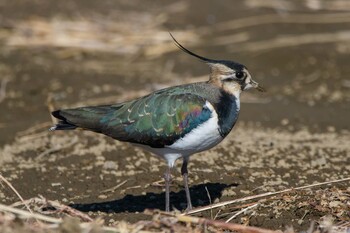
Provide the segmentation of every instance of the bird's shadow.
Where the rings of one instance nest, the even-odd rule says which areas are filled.
[[[164,210],[165,204],[165,192],[159,194],[153,193],[147,193],[144,195],[128,195],[118,200],[96,203],[75,204],[71,204],[70,207],[85,212],[91,211],[95,212],[97,211],[109,213],[134,212],[142,212],[146,209],[160,209]],[[222,191],[226,188],[239,185],[235,183],[233,184],[211,183],[207,183],[205,184],[195,185],[190,188],[191,195],[193,207],[203,206],[208,205],[212,202],[217,198],[221,197]],[[186,209],[186,198],[185,191],[183,190],[178,192],[171,192],[170,195],[171,206],[177,209],[182,210]]]

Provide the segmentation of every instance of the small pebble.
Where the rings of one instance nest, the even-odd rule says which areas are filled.
[[[53,187],[57,186],[61,186],[61,183],[51,183],[52,188]]]
[[[97,197],[100,199],[107,199],[109,197],[106,195],[102,194]]]

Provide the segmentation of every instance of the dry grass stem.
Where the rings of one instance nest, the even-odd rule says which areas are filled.
[[[210,204],[212,204],[212,200],[208,189],[205,185],[205,188],[209,201]],[[213,219],[213,212],[211,208],[210,213],[211,219]]]
[[[258,203],[255,204],[250,206],[243,209],[239,211],[233,215],[228,219],[224,222],[228,223],[229,222],[238,216],[243,213],[246,213],[247,211],[252,209],[258,206],[260,204]]]
[[[19,209],[13,207],[0,204],[0,211],[13,213],[14,214],[18,215],[23,218],[28,219],[34,218],[35,219],[44,221],[52,223],[61,223],[62,221],[62,219],[55,218],[27,211]]]
[[[25,206],[31,214],[32,213],[33,213],[31,209],[29,207],[25,202],[21,195],[18,192],[7,179],[0,174],[0,180],[2,180],[17,196]]]
[[[244,233],[271,233],[282,232],[280,231],[274,231],[266,229],[248,226],[242,225],[240,224],[228,223],[216,220],[213,220],[202,218],[190,216],[186,216],[179,214],[174,214],[160,211],[156,211],[146,210],[145,213],[148,214],[153,215],[157,214],[161,216],[169,217],[173,217],[174,218],[178,221],[180,222],[194,224],[198,224],[206,226],[211,226],[227,230],[236,231]]]
[[[127,180],[124,181],[113,187],[106,189],[100,192],[102,193],[113,192],[117,189],[121,187],[123,185],[129,181]]]
[[[44,215],[43,214],[33,213],[23,210],[1,204],[0,205],[0,211],[3,212],[8,212],[19,216],[20,218],[25,219],[34,219],[32,218],[39,220],[49,223],[51,225],[45,225],[41,224],[40,226],[42,227],[46,227],[48,229],[57,229],[59,225],[64,221],[60,218],[56,218]],[[102,226],[101,229],[108,232],[121,232],[121,231],[114,227]],[[80,228],[84,230],[85,229],[86,230],[90,229],[91,231],[91,223],[79,223]],[[91,232],[89,231],[83,231],[86,232]]]
[[[186,216],[158,211],[154,211],[146,210],[145,213],[153,216],[153,221],[141,221],[134,225],[128,224],[121,222],[114,227],[100,226],[103,231],[112,232],[128,232],[132,229],[132,232],[154,232],[156,229],[164,231],[165,229],[174,230],[172,231],[182,230],[182,232],[187,232],[199,226],[207,226],[214,227],[216,231],[227,230],[245,233],[271,233],[282,232],[280,231],[274,231],[266,229],[230,223],[226,223],[221,221],[207,219],[190,216]],[[30,219],[34,218],[41,221],[45,222],[45,224],[41,222],[40,228],[52,229],[56,229],[63,223],[63,219],[47,216],[42,214],[34,213],[1,204],[0,205],[0,212],[16,214],[20,219]],[[91,221],[87,223],[78,223],[80,228],[84,230],[92,229],[92,224],[97,223]],[[46,201],[41,198],[34,201]],[[56,205],[58,203],[52,202]],[[185,227],[181,224],[187,225]]]
[[[276,195],[293,191],[294,190],[299,190],[316,187],[326,185],[343,182],[350,181],[350,177],[346,178],[331,181],[325,182],[309,185],[302,186],[294,188],[291,188],[279,191],[273,192],[269,192],[251,196],[241,198],[233,200],[217,203],[203,207],[197,208],[187,212],[182,215],[188,214],[192,214],[212,209],[228,205],[235,203],[256,199],[269,196]]]
[[[223,219],[221,218],[226,218],[227,216],[232,215],[233,212],[236,212],[246,208],[254,205],[258,203],[260,203],[259,204],[272,199],[261,199],[263,200],[259,200],[259,202],[248,203],[246,204],[230,207],[225,208],[225,212],[221,214],[219,213],[224,209],[219,209],[217,214],[216,215],[214,219],[218,218]]]
[[[165,185],[163,178],[162,180],[155,181],[150,184],[151,186],[158,187],[164,187]]]
[[[22,203],[18,202],[14,203],[10,206],[15,207],[16,207],[22,204],[39,206],[39,209],[46,209],[44,208],[50,209],[54,208],[56,210],[48,211],[43,211],[43,213],[65,213],[69,215],[70,216],[77,217],[83,220],[84,221],[91,222],[94,220],[86,214],[66,205],[62,204],[57,201],[52,201],[47,199],[40,195],[41,196],[33,198],[23,201]]]

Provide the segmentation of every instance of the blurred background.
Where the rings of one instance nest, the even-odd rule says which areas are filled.
[[[349,76],[350,40],[350,2],[342,0],[327,1],[317,0],[294,1],[280,0],[260,1],[256,0],[234,1],[153,1],[146,4],[142,1],[39,1],[0,1],[0,85],[0,145],[12,140],[17,131],[25,129],[35,124],[50,121],[46,101],[50,95],[57,108],[85,104],[114,103],[141,95],[166,86],[207,80],[208,67],[178,50],[169,36],[168,30],[186,47],[208,58],[234,60],[246,65],[256,80],[269,90],[264,94],[252,91],[243,95],[241,121],[259,123],[267,127],[282,127],[292,130],[301,126],[314,130],[341,130],[349,127],[350,80]]]
[[[97,197],[111,201],[120,198],[118,204],[126,203],[130,204],[115,210],[120,218],[134,221],[143,217],[127,215],[124,211],[138,212],[145,209],[136,207],[131,211],[129,206],[163,199],[162,187],[145,186],[145,173],[151,183],[161,178],[163,170],[148,164],[159,165],[160,161],[137,150],[139,157],[126,160],[115,155],[117,145],[119,153],[136,153],[128,146],[94,134],[72,132],[65,134],[46,132],[52,123],[49,111],[59,108],[116,103],[141,96],[158,89],[170,86],[208,80],[209,67],[180,51],[174,44],[168,32],[172,32],[176,39],[187,48],[207,58],[234,60],[247,66],[254,79],[267,89],[267,94],[252,90],[242,94],[241,114],[234,133],[217,149],[212,150],[211,156],[221,156],[210,165],[199,156],[195,160],[191,184],[197,184],[198,196],[208,196],[202,186],[198,186],[204,182],[219,182],[225,186],[207,186],[218,198],[222,195],[231,198],[259,191],[262,185],[266,191],[347,176],[349,167],[350,81],[350,0],[269,0],[211,1],[207,0],[173,1],[110,0],[100,1],[85,0],[65,1],[30,0],[0,0],[0,162],[3,172],[16,186],[24,197],[32,197],[40,193],[52,198],[59,198],[66,203],[95,203]],[[126,191],[101,196],[95,192],[115,185],[128,178]],[[9,204],[14,201],[12,193],[0,193]],[[159,193],[155,200],[153,195],[145,197],[145,192]],[[241,185],[232,189],[224,189],[237,182]],[[134,199],[129,196],[124,199],[125,194],[139,195]],[[198,206],[209,203],[205,201],[194,203]],[[99,208],[108,211],[109,203]],[[97,206],[82,206],[83,211]],[[177,188],[182,191],[180,179]],[[29,185],[35,180],[35,188]],[[287,215],[282,218],[288,224]],[[275,184],[268,183],[273,179]],[[221,172],[224,166],[225,174]]]

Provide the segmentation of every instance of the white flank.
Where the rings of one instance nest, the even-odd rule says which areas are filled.
[[[200,125],[187,134],[182,138],[178,140],[173,144],[167,147],[176,150],[185,152],[187,155],[206,150],[216,145],[223,139],[219,132],[218,120],[218,116],[212,105],[206,100],[206,105],[212,113],[210,119]]]
[[[166,160],[168,166],[170,167],[174,167],[175,161],[180,158],[185,156],[189,156],[191,154],[183,154],[182,151],[180,151],[168,148],[153,148],[149,146],[140,144],[132,143],[134,145],[142,148],[148,151],[157,155]]]
[[[176,160],[182,157],[186,157],[198,152],[204,151],[213,147],[223,140],[219,132],[218,120],[218,116],[213,107],[207,100],[205,104],[212,113],[211,118],[207,121],[203,123],[180,139],[171,145],[164,148],[154,148],[144,145],[134,144],[147,150],[165,159],[169,167],[173,167]]]

